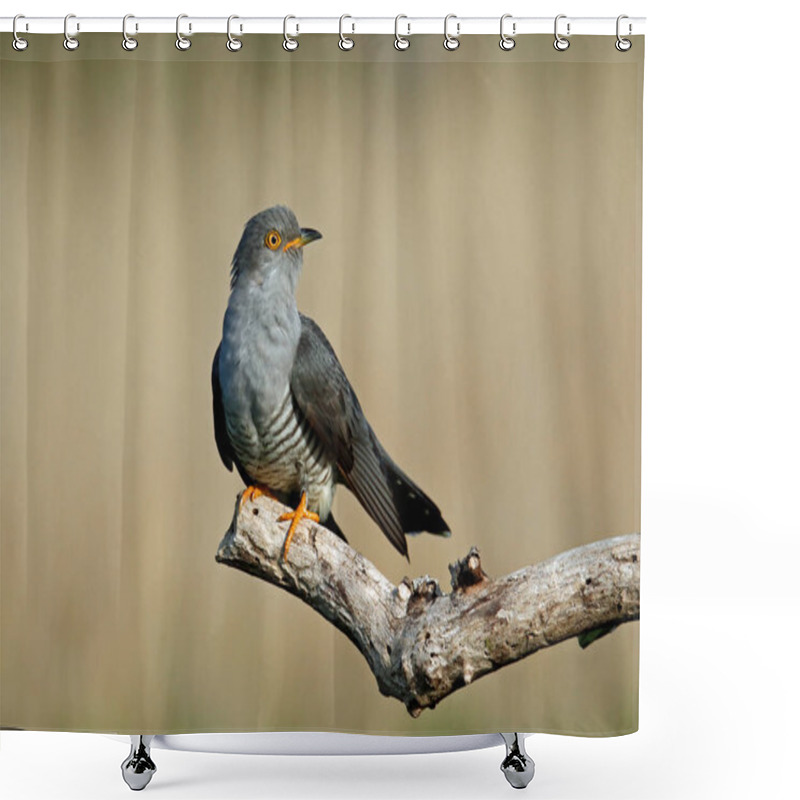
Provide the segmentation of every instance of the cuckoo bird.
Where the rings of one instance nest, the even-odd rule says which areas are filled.
[[[214,429],[219,454],[229,471],[235,465],[246,486],[242,504],[264,493],[296,509],[278,518],[289,523],[283,549],[284,560],[299,521],[305,517],[321,523],[341,538],[345,538],[330,512],[337,483],[346,485],[396,549],[408,559],[406,534],[425,532],[448,536],[450,532],[436,504],[394,463],[373,432],[333,348],[317,323],[297,310],[295,292],[303,261],[303,247],[322,237],[317,230],[299,227],[295,214],[286,206],[275,206],[253,216],[246,225],[232,262],[230,295],[224,318],[222,339],[213,359],[212,374]]]

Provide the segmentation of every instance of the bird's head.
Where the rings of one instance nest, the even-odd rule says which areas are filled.
[[[293,290],[302,265],[302,252],[305,245],[322,237],[318,231],[310,228],[301,228],[294,213],[286,206],[277,205],[256,214],[247,223],[234,256],[231,274],[231,286],[243,279],[250,280],[260,284],[275,279],[288,279]]]

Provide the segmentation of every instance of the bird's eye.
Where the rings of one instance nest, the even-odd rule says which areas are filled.
[[[275,250],[279,247],[281,242],[281,238],[277,231],[273,230],[266,235],[265,239],[265,243],[271,250]]]

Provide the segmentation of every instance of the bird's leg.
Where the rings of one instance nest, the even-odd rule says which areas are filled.
[[[283,559],[285,562],[288,552],[290,542],[301,519],[306,518],[310,519],[315,522],[319,522],[319,515],[313,512],[307,511],[307,495],[305,489],[301,495],[299,503],[295,511],[282,514],[278,519],[279,522],[291,520],[284,544],[283,551]]]
[[[279,500],[276,496],[266,485],[260,484],[254,484],[248,486],[242,494],[240,501],[239,509],[241,509],[247,501],[253,501],[263,495],[275,500]]]

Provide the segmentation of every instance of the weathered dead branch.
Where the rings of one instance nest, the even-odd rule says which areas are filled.
[[[382,693],[400,699],[413,716],[478,678],[542,649],[596,628],[639,619],[640,534],[623,535],[591,543],[496,579],[489,579],[482,570],[479,552],[473,547],[465,558],[450,566],[452,591],[443,594],[438,582],[427,576],[407,579],[395,586],[363,556],[322,526],[305,521],[294,535],[286,562],[281,555],[287,524],[274,521],[287,508],[263,496],[235,510],[233,520],[218,549],[216,559],[291,592],[324,616],[349,637],[366,659]]]

